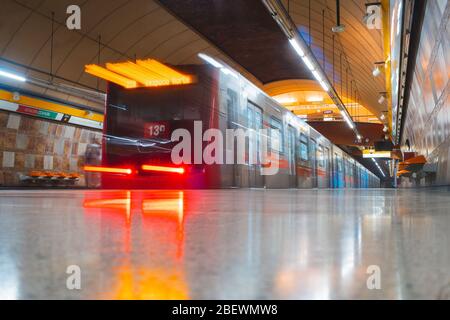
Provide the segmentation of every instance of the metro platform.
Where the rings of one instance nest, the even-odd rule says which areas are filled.
[[[274,190],[252,189],[202,190],[41,190],[0,190],[0,298],[9,299],[314,299],[450,299],[450,276],[448,270],[450,263],[450,221],[448,188],[418,189],[370,189]],[[66,290],[67,268],[72,265],[80,266],[81,276],[81,290]],[[369,266],[378,266],[380,271],[380,288],[369,289],[367,283]]]

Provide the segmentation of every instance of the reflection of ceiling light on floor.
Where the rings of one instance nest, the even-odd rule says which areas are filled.
[[[324,100],[323,96],[311,96],[307,98],[306,101],[309,102],[322,102]]]

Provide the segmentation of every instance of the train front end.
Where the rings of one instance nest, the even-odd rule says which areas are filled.
[[[101,187],[110,189],[189,188],[206,188],[214,185],[213,179],[202,163],[195,164],[194,161],[174,162],[172,152],[173,148],[184,140],[172,141],[171,136],[177,129],[189,133],[190,137],[194,139],[194,123],[202,125],[202,132],[211,126],[211,108],[210,104],[218,93],[214,89],[215,80],[213,75],[202,67],[186,66],[184,71],[196,75],[196,82],[191,84],[127,89],[112,83],[108,83],[108,91],[106,104],[101,166],[93,169],[101,174]],[[194,142],[189,140],[190,154],[194,152]],[[181,154],[187,152],[185,147]]]

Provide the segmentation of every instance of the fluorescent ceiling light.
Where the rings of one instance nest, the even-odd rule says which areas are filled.
[[[376,160],[373,158],[372,159],[372,160],[375,164],[380,172],[383,176],[384,178],[385,176],[385,175],[383,171]]]
[[[322,102],[324,100],[323,96],[311,96],[307,98],[306,101],[309,102]]]
[[[307,56],[305,56],[301,58],[303,59],[303,60],[308,69],[312,71],[314,70],[314,67],[310,60]]]
[[[320,84],[324,90],[328,92],[329,91],[329,87],[328,86],[324,81],[320,81]]]
[[[9,72],[2,70],[0,70],[0,76],[1,76],[12,79],[17,81],[24,82],[27,80],[26,78]]]
[[[321,76],[320,75],[317,70],[313,70],[312,73],[314,77],[315,77],[317,81],[322,82]]]
[[[289,39],[289,41],[292,46],[298,54],[300,57],[304,57],[305,56],[304,52],[301,48],[297,41],[294,39]]]
[[[296,100],[298,99],[296,99],[292,97],[274,97],[274,98],[278,103],[283,104],[291,104],[299,102]]]
[[[217,61],[209,56],[199,52],[198,57],[212,65],[217,68],[223,68],[223,65],[221,64]]]
[[[352,129],[354,128],[354,124],[352,122],[348,117],[342,110],[341,113],[344,119],[347,123],[350,128]]]

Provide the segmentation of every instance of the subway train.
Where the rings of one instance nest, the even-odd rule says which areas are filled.
[[[108,81],[101,166],[85,170],[101,172],[102,188],[315,188],[374,188],[380,185],[380,179],[302,120],[281,105],[237,72],[221,63],[206,56],[213,64],[175,66],[176,69],[195,78],[195,83],[176,85],[127,89]],[[202,161],[187,161],[176,165],[171,157],[173,149],[181,140],[174,141],[171,135],[178,129],[184,129],[194,136],[194,143],[190,144],[191,151],[182,151],[182,156],[196,153],[194,146],[200,143],[203,150],[210,142],[201,135],[211,128],[218,129],[225,138],[227,130],[242,130],[255,133],[245,137],[243,150],[237,147],[238,143],[220,143],[221,151],[233,161],[206,164]],[[267,141],[266,153],[279,155],[273,162],[278,168],[276,174],[263,174],[265,163],[261,157],[262,140]],[[196,136],[195,122],[201,128],[200,137]],[[238,157],[245,160],[239,162]]]

